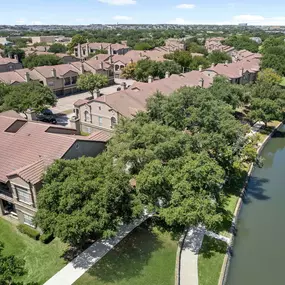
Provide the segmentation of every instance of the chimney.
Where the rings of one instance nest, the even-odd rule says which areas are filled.
[[[202,77],[199,81],[200,85],[200,87],[202,87],[203,89],[204,85],[204,79]]]
[[[111,55],[109,58],[109,63],[112,64],[113,64],[113,59]]]
[[[101,62],[100,65],[100,69],[103,70],[104,68],[103,62]]]
[[[133,59],[132,60],[131,58],[130,63],[133,64]]]
[[[95,92],[95,98],[97,98],[101,96],[100,89],[97,89]]]
[[[199,72],[202,72],[203,66],[201,65],[199,65]]]
[[[56,78],[56,69],[54,67],[52,70],[52,77]]]
[[[142,53],[140,52],[139,56],[142,57],[143,57]]]
[[[153,81],[153,76],[150,75],[148,78],[148,83],[152,83]]]
[[[169,78],[170,76],[170,72],[168,71],[166,71],[165,76],[165,78]]]
[[[80,134],[81,129],[80,126],[80,119],[75,115],[71,117],[70,120],[70,125],[72,129],[76,129],[78,135],[79,134]]]
[[[110,45],[109,44],[108,50],[108,54],[111,55],[113,54],[112,46]]]
[[[45,46],[44,49],[45,53],[47,50],[47,48]]]
[[[8,53],[8,56],[11,60],[12,58],[12,57],[11,53]]]
[[[14,54],[14,59],[18,61],[19,63],[19,59],[17,54]]]
[[[225,63],[225,65],[228,65],[228,60],[226,60]]]
[[[25,81],[28,82],[30,81],[30,76],[29,72],[26,72],[25,75]]]
[[[211,68],[214,68],[215,67],[215,63],[212,63],[211,66]]]
[[[85,70],[84,69],[84,65],[85,64],[81,63],[80,70],[80,74],[84,74]]]
[[[103,50],[103,46],[101,42],[100,46],[100,50]]]
[[[89,43],[87,40],[86,49],[86,56],[89,56],[89,51],[90,51],[89,47]]]
[[[126,82],[122,82],[121,85],[121,90],[126,90],[127,89],[127,85]]]
[[[79,43],[77,48],[78,50],[78,57],[81,58],[82,56],[81,44]]]
[[[97,55],[96,54],[95,58],[97,61],[99,59]]]

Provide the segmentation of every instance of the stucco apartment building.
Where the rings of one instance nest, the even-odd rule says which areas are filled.
[[[172,93],[176,90],[184,86],[198,86],[206,88],[211,86],[213,79],[199,71],[192,71],[188,73],[177,75],[170,75],[167,73],[165,79],[154,81],[151,76],[148,83],[137,82],[128,88],[127,89],[125,84],[122,85],[122,90],[113,94],[105,95],[92,100],[79,100],[74,103],[75,119],[78,128],[84,132],[91,133],[97,130],[101,130],[112,131],[112,130],[122,117],[132,118],[137,112],[146,110],[146,100],[158,91],[162,92],[163,94],[168,95]]]
[[[122,55],[126,54],[130,49],[126,44],[122,44],[118,43],[114,44],[108,43],[87,43],[83,44],[78,44],[78,46],[74,48],[74,53],[75,57],[81,58],[85,58],[89,56],[90,54],[100,50],[104,50],[106,51],[108,55],[113,55],[117,54]]]
[[[52,66],[44,66],[36,67],[32,69],[22,69],[9,72],[0,73],[0,82],[8,84],[17,84],[32,81],[38,81],[44,85],[49,87],[57,96],[63,96],[73,94],[79,91],[76,86],[77,80],[80,74],[89,73],[97,74],[96,73],[106,75],[109,79],[109,84],[114,83],[113,67],[109,64],[100,60],[92,59],[89,60],[84,62],[75,62],[68,64],[63,64]]]
[[[83,156],[94,157],[103,151],[105,147],[105,142],[111,137],[107,134],[98,132],[89,137],[85,137],[76,135],[76,130],[37,122],[29,121],[8,112],[0,114],[0,212],[0,216],[4,216],[10,219],[33,226],[33,217],[37,210],[37,195],[41,188],[43,176],[47,168],[57,159],[75,159]]]
[[[23,68],[22,64],[16,59],[8,58],[4,58],[0,56],[0,73],[5,72],[7,72]]]
[[[127,88],[126,84],[122,84],[122,90],[118,92],[90,100],[79,100],[74,103],[74,107],[76,128],[84,132],[91,133],[96,130],[101,130],[112,131],[115,125],[119,122],[122,117],[132,118],[137,112],[146,110],[146,100],[158,91],[165,95],[169,95],[183,86],[207,88],[211,86],[215,76],[226,76],[231,83],[242,84],[253,82],[256,80],[258,71],[260,70],[260,59],[245,60],[235,63],[229,63],[215,65],[205,70],[193,71],[179,75],[175,74],[170,76],[167,72],[166,78],[154,81],[150,75],[148,83],[138,82]]]

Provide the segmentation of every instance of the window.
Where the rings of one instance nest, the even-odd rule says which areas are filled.
[[[64,82],[65,86],[70,85],[71,85],[71,82],[70,77],[66,77],[68,78],[64,78]]]
[[[76,84],[77,80],[77,76],[73,76],[71,79],[72,84]]]
[[[90,121],[90,115],[88,111],[85,111],[84,113],[85,121]]]
[[[33,217],[29,215],[25,214],[23,214],[24,222],[26,224],[30,226],[34,227],[33,221]]]
[[[103,125],[103,121],[102,117],[98,117],[98,121],[100,127],[101,126]]]
[[[28,203],[26,204],[31,204],[33,203],[32,198],[32,196],[30,190],[26,188],[18,186],[19,185],[14,185],[14,187],[17,193],[18,199],[21,202]]]
[[[111,117],[111,128],[115,128],[113,127],[115,126],[117,122],[115,117]]]

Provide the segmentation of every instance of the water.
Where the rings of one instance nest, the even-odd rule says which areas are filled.
[[[261,154],[264,159],[264,164],[263,168],[255,168],[249,183],[246,202],[243,206],[239,219],[238,226],[238,234],[235,240],[234,249],[234,256],[231,262],[227,283],[227,285],[281,285],[285,284],[285,126],[280,129],[280,134],[270,140]]]

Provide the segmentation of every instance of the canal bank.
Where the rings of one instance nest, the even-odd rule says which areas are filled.
[[[284,284],[282,270],[278,271],[281,279],[274,279],[276,274],[275,268],[283,264],[283,258],[285,251],[283,244],[283,239],[285,231],[283,233],[283,206],[285,199],[285,158],[285,127],[281,126],[278,133],[266,142],[260,156],[264,158],[264,164],[263,168],[254,168],[248,182],[246,195],[243,200],[244,205],[241,210],[238,221],[238,234],[235,241],[234,250],[234,256],[231,261],[228,274],[227,285],[254,284]],[[227,274],[227,267],[229,260],[225,259],[222,276]],[[220,278],[220,284],[225,284],[225,278]],[[275,258],[280,261],[276,267],[274,262]],[[276,252],[280,253],[275,257]],[[271,270],[274,265],[275,270]],[[239,211],[236,212],[238,217]]]

